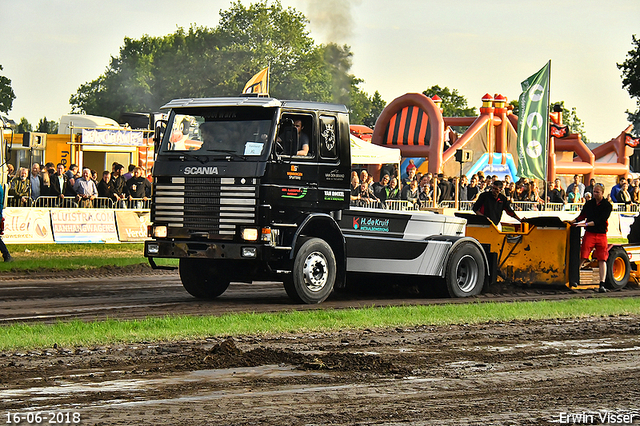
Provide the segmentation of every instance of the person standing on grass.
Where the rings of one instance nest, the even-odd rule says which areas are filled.
[[[3,185],[0,185],[0,253],[2,253],[3,258],[5,262],[13,262],[13,258],[7,248],[1,236],[4,234],[4,220],[2,212],[3,210],[3,203],[5,198],[4,195],[4,190]]]
[[[581,267],[588,263],[591,251],[595,249],[594,254],[598,261],[600,284],[600,292],[606,292],[605,282],[606,278],[608,253],[608,243],[607,236],[608,220],[611,214],[613,208],[611,203],[604,196],[604,186],[600,183],[595,183],[593,191],[593,198],[584,203],[581,213],[574,220],[570,221],[571,224],[580,227],[585,227],[585,233],[582,241],[581,252],[582,263]]]

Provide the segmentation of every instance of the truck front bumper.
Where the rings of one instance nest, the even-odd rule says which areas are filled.
[[[145,257],[154,258],[198,258],[221,259],[264,259],[265,251],[264,245],[252,243],[224,242],[169,241],[155,240],[153,241],[146,241],[144,253]]]

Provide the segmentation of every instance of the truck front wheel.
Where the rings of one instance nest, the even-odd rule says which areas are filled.
[[[471,243],[463,242],[450,253],[445,272],[445,281],[446,289],[450,297],[467,297],[477,295],[482,291],[485,278],[485,268],[484,259],[479,248]]]
[[[200,259],[182,258],[179,263],[179,272],[182,284],[186,291],[198,299],[213,299],[224,293],[230,284],[230,278],[209,259]]]
[[[317,238],[310,238],[302,243],[294,258],[292,272],[284,281],[284,286],[286,291],[290,298],[299,303],[315,304],[324,301],[331,293],[333,289],[336,277],[337,263],[333,252],[331,248],[324,240]]]

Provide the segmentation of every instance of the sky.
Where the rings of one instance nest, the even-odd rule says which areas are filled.
[[[387,103],[408,92],[421,92],[434,85],[455,89],[468,100],[469,106],[479,107],[484,94],[502,94],[510,100],[519,98],[521,90],[520,83],[551,60],[551,101],[564,101],[566,107],[575,107],[591,142],[605,142],[618,136],[628,125],[625,110],[636,111],[636,104],[622,87],[621,73],[616,64],[624,61],[632,47],[632,34],[640,35],[640,0],[555,0],[512,1],[494,0],[394,0],[281,0],[282,6],[295,8],[308,16],[310,36],[318,43],[335,42],[349,45],[353,53],[352,73],[365,81],[360,88],[371,96],[377,89]],[[105,71],[112,56],[118,56],[125,37],[163,36],[192,25],[214,27],[218,24],[220,11],[230,8],[230,0],[111,0],[107,2],[90,2],[74,0],[2,0],[4,13],[0,25],[0,64],[4,68],[0,73],[10,79],[16,98],[8,115],[17,122],[24,116],[34,127],[42,117],[57,121],[71,110],[68,100],[82,84],[96,79]]]

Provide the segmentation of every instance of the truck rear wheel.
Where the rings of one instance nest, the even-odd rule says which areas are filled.
[[[337,263],[333,252],[331,248],[324,240],[317,238],[310,238],[302,243],[301,247],[297,251],[294,260],[291,274],[284,281],[284,286],[287,293],[292,300],[299,303],[315,304],[320,303],[326,299],[331,293],[333,289],[336,277]]]
[[[607,269],[605,285],[607,288],[617,290],[625,287],[629,280],[631,267],[628,255],[622,247],[612,247],[609,253],[607,264]]]
[[[217,267],[212,260],[206,259],[198,259],[182,258],[179,263],[179,272],[182,284],[186,291],[198,299],[213,299],[224,293],[230,284],[230,277]]]
[[[479,248],[472,243],[462,242],[459,246],[455,248],[449,257],[445,272],[445,283],[446,289],[450,297],[467,297],[477,295],[482,291],[486,273],[484,259]]]

